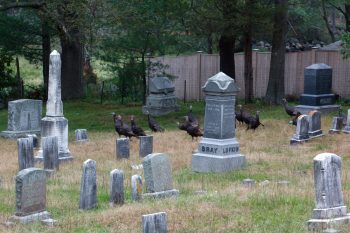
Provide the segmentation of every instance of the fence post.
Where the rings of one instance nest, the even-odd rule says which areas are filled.
[[[186,82],[186,78],[184,81],[184,95],[183,102],[186,103],[186,93],[187,95],[186,91],[187,93]]]

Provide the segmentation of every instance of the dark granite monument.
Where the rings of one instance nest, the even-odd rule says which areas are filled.
[[[332,92],[332,68],[326,64],[320,63],[318,64],[314,64],[305,68],[304,75],[304,93],[300,97],[300,105],[296,106],[299,111],[304,114],[309,114],[307,113],[313,110],[317,110],[324,113],[327,112],[338,110],[339,106],[335,104],[335,96]]]
[[[155,116],[164,115],[171,112],[178,111],[179,107],[176,101],[177,100],[175,94],[174,95],[175,88],[174,84],[166,77],[155,77],[150,79],[149,86],[149,96],[147,97],[146,104],[143,108],[143,113],[148,111],[150,115]]]

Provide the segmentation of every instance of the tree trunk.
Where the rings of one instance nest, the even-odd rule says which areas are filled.
[[[275,6],[274,23],[272,45],[271,57],[270,68],[269,79],[267,91],[266,96],[266,102],[272,104],[277,104],[281,102],[284,97],[284,80],[285,58],[285,40],[287,28],[288,1],[289,0],[275,0]]]
[[[246,30],[247,30],[244,34],[244,73],[245,93],[245,102],[247,103],[252,101],[253,99],[253,77],[252,56],[252,44],[251,25],[249,21]]]
[[[344,17],[345,15],[346,30],[348,32],[350,32],[350,4],[346,4],[345,7],[345,13]]]
[[[226,35],[223,33],[220,38],[219,43],[219,47],[220,53],[219,51],[220,57],[220,71],[224,72],[227,75],[234,79],[235,79],[235,68],[234,53],[235,37],[231,35]]]
[[[78,35],[77,36],[71,35],[75,38],[70,40],[65,38],[61,38],[62,55],[61,56],[62,65],[61,70],[61,79],[62,95],[62,99],[75,99],[82,98],[84,94],[83,83],[83,65],[84,57],[83,46]]]
[[[207,36],[207,47],[208,45],[207,52],[208,54],[212,54],[213,52],[213,42],[212,33],[209,33]]]
[[[42,58],[43,66],[42,70],[43,74],[43,79],[45,94],[44,98],[46,102],[48,95],[48,89],[49,69],[49,63],[51,50],[50,37],[47,21],[42,21]]]
[[[323,20],[325,21],[326,27],[331,38],[332,42],[335,42],[335,38],[334,33],[332,30],[330,25],[328,21],[328,17],[325,5],[325,0],[321,0],[322,16]]]

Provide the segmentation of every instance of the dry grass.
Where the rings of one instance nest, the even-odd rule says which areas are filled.
[[[313,172],[312,159],[320,152],[334,152],[343,158],[343,186],[345,202],[349,207],[350,181],[350,164],[349,135],[327,135],[300,146],[289,147],[289,139],[293,133],[294,127],[286,124],[286,120],[263,119],[265,127],[253,132],[246,132],[244,126],[238,126],[237,137],[241,147],[241,152],[247,156],[248,165],[244,170],[221,174],[200,174],[191,172],[191,154],[199,142],[193,141],[182,131],[171,131],[161,134],[154,134],[154,152],[166,152],[171,157],[174,185],[181,193],[179,199],[145,200],[141,203],[131,203],[130,181],[131,175],[142,171],[132,171],[131,164],[139,164],[143,161],[138,156],[138,140],[131,141],[131,156],[129,160],[115,160],[115,133],[90,133],[90,142],[83,144],[70,143],[69,147],[75,158],[74,162],[61,164],[60,171],[48,181],[47,208],[60,223],[54,228],[45,227],[38,224],[23,226],[19,225],[9,228],[0,225],[0,232],[141,232],[141,215],[155,212],[164,211],[168,214],[168,232],[306,232],[305,221],[310,218],[314,205]],[[0,193],[0,222],[4,222],[15,212],[15,185],[14,178],[18,170],[16,142],[0,139],[0,176],[1,180]],[[98,209],[84,212],[78,210],[79,193],[82,163],[89,158],[97,161]],[[115,168],[123,169],[125,173],[126,204],[122,206],[110,208],[108,202],[109,172]],[[249,177],[259,181],[269,180],[270,184],[263,186],[258,184],[252,187],[243,186],[240,181]],[[323,129],[328,129],[330,124],[330,116],[323,121]],[[287,180],[291,183],[285,187],[276,183],[281,180]],[[194,192],[202,189],[207,190],[206,194],[199,195]]]

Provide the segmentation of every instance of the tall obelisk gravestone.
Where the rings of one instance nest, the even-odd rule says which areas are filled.
[[[68,120],[64,117],[63,112],[63,104],[61,98],[61,62],[60,55],[55,49],[50,55],[49,75],[48,96],[48,100],[46,104],[46,115],[41,121],[41,136],[44,137],[53,136],[57,136],[58,140],[58,146],[59,160],[69,160],[73,159],[73,158],[68,148]],[[42,155],[38,155],[37,159],[42,159]]]
[[[225,74],[221,72],[208,79],[208,80],[202,89],[205,94],[205,100],[206,104],[205,108],[204,131],[204,135],[199,144],[198,151],[192,155],[192,170],[198,172],[226,172],[239,169],[245,166],[245,156],[240,153],[239,144],[235,137],[235,113],[234,109],[236,96],[239,90],[235,85],[234,80]]]

